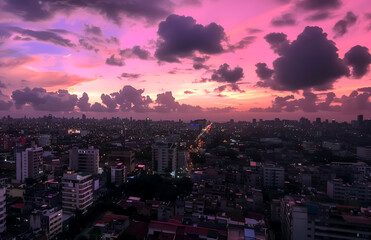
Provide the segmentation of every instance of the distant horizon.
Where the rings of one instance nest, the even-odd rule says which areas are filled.
[[[227,116],[216,118],[218,117],[209,118],[205,115],[198,117],[198,118],[193,116],[192,118],[188,117],[180,118],[176,116],[168,118],[161,118],[161,116],[151,117],[151,114],[142,114],[139,117],[138,114],[127,115],[123,116],[118,113],[117,115],[110,115],[102,116],[84,113],[71,113],[70,115],[57,114],[49,113],[45,113],[44,115],[40,115],[36,114],[32,116],[31,115],[15,116],[13,114],[9,114],[10,117],[14,119],[21,119],[25,117],[33,119],[48,117],[50,114],[54,117],[58,118],[77,119],[77,118],[82,119],[82,115],[85,114],[87,119],[96,119],[100,120],[105,118],[108,119],[117,118],[124,119],[141,120],[145,120],[148,118],[153,121],[172,121],[176,122],[180,120],[184,122],[188,122],[201,119],[205,119],[212,122],[223,123],[228,122],[232,119],[236,122],[241,121],[252,122],[254,118],[258,122],[261,118],[263,121],[270,120],[275,120],[275,118],[279,118],[281,120],[294,120],[298,121],[302,118],[308,119],[312,122],[316,120],[317,118],[321,118],[321,122],[327,120],[330,122],[333,120],[340,123],[343,122],[352,123],[350,122],[357,119],[358,115],[363,115],[363,120],[371,120],[371,115],[358,114],[356,115],[348,115],[346,119],[342,118],[330,118],[322,117],[315,113],[310,114],[310,116],[306,115],[300,115],[300,113],[295,113],[296,117],[290,117],[284,113],[278,114],[274,116],[264,116],[260,115],[250,116],[243,118],[242,116],[238,117],[232,117],[235,115],[228,115],[231,117],[225,117]],[[1,118],[5,118],[9,115],[0,115]]]

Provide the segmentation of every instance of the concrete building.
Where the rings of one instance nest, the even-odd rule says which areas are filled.
[[[352,184],[344,184],[342,180],[340,179],[333,179],[335,180],[328,181],[327,184],[327,196],[336,201],[345,202],[343,203],[354,202],[363,203],[367,204],[371,202],[371,182],[355,182]]]
[[[283,167],[277,166],[272,164],[268,164],[263,166],[263,183],[264,187],[278,187],[282,188],[284,185],[284,176],[285,172]]]
[[[85,213],[87,209],[93,202],[93,184],[92,175],[86,173],[82,173],[68,172],[63,175],[62,180],[62,207],[64,212],[73,212],[79,210]]]
[[[126,176],[127,178],[126,171],[126,166],[120,165],[116,165],[118,166],[112,166],[111,169],[111,174],[110,179],[111,183],[117,186],[118,186],[126,182]]]
[[[55,239],[58,235],[58,234],[62,233],[63,226],[62,217],[62,209],[59,209],[53,208],[51,209],[35,210],[31,213],[30,218],[30,227],[34,230],[42,230],[45,234],[47,239]]]
[[[0,233],[2,233],[6,231],[6,187],[4,185],[0,185]]]
[[[73,171],[86,172],[90,173],[91,174],[98,174],[99,166],[99,150],[91,146],[87,149],[78,149],[77,147],[73,147],[69,152],[69,169]]]
[[[367,213],[363,212],[361,208],[348,206],[307,202],[303,199],[299,199],[289,196],[285,196],[281,201],[281,221],[282,239],[292,240],[301,239],[313,240],[316,239],[326,239],[330,240],[341,239],[351,240],[364,239],[371,239],[371,232],[368,230],[371,228],[371,224],[368,218]]]
[[[365,147],[357,147],[357,157],[362,160],[366,161],[371,162],[371,146],[367,146]]]
[[[40,180],[41,176],[43,172],[43,160],[42,156],[43,152],[43,148],[41,147],[33,146],[33,147],[25,149],[25,150],[16,151],[16,180],[19,182],[23,183],[28,179]]]
[[[175,171],[177,168],[177,147],[175,143],[169,139],[165,138],[160,138],[162,139],[157,139],[157,140],[152,146],[152,170],[156,173],[163,174]]]

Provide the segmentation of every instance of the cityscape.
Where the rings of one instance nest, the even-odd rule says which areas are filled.
[[[0,0],[0,240],[340,240],[371,240],[371,62],[371,0],[81,0]]]

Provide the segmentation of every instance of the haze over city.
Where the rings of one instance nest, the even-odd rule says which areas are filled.
[[[0,84],[1,89],[0,109],[3,116],[10,115],[15,117],[52,115],[70,117],[85,114],[89,117],[127,117],[161,119],[182,119],[187,120],[207,117],[212,120],[223,121],[233,118],[237,120],[250,120],[254,118],[272,119],[276,117],[288,119],[297,119],[302,116],[312,119],[316,117],[349,121],[359,114],[369,118],[371,114],[369,66],[371,62],[370,48],[371,8],[368,0],[347,1],[333,0],[277,0],[255,1],[192,0],[128,1],[71,1],[1,0],[0,5]]]

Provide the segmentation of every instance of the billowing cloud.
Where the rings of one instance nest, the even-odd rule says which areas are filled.
[[[368,48],[358,45],[353,47],[345,54],[344,59],[346,64],[352,67],[352,75],[357,78],[360,78],[366,74],[369,70],[369,66],[371,63],[371,55],[369,52]]]
[[[289,46],[289,40],[287,39],[287,35],[283,33],[268,33],[264,38],[270,45],[271,49],[273,49],[275,53],[276,53],[279,55],[283,55],[286,50]]]
[[[158,34],[160,38],[157,43],[157,48],[154,56],[161,61],[174,62],[179,62],[179,58],[190,57],[196,51],[207,54],[214,54],[223,52],[223,48],[222,43],[225,39],[225,33],[223,27],[214,23],[204,26],[200,24],[196,24],[196,20],[191,17],[180,16],[174,14],[167,17],[167,19],[159,24]]]
[[[240,67],[236,67],[233,69],[231,69],[229,65],[225,63],[221,65],[220,64],[219,69],[213,71],[213,73],[211,77],[211,80],[218,82],[231,83],[235,83],[241,80],[244,76],[243,69]]]
[[[269,80],[272,76],[274,72],[273,70],[268,68],[266,63],[257,63],[255,66],[257,67],[256,72],[256,73],[260,79],[265,80]],[[261,82],[259,83],[263,83],[265,82]]]
[[[56,92],[48,92],[42,88],[36,88],[30,89],[28,87],[22,90],[16,90],[12,92],[12,98],[15,103],[16,108],[19,109],[26,104],[31,105],[35,110],[42,111],[58,112],[69,111],[73,111],[75,106],[77,103],[78,99],[76,95],[71,94],[66,90],[59,90]]]
[[[130,85],[126,85],[118,92],[117,92],[110,94],[114,99],[116,104],[120,105],[120,110],[124,111],[125,112],[131,111],[140,112],[146,112],[150,110],[149,104],[153,102],[149,96],[143,96],[144,89],[136,89]]]
[[[239,88],[238,82],[243,79],[244,75],[243,70],[241,67],[236,67],[232,70],[229,65],[225,63],[221,65],[220,64],[219,69],[213,70],[213,73],[211,77],[210,81],[213,81],[223,83],[228,83],[224,85],[222,85],[214,89],[214,92],[216,92],[220,93],[226,90],[232,91],[245,92]]]
[[[352,12],[347,12],[346,16],[341,20],[340,20],[334,25],[333,30],[335,34],[335,37],[340,37],[344,35],[344,34],[348,32],[348,28],[352,26],[356,23],[358,17]]]
[[[116,106],[117,108],[117,104],[114,98],[113,100],[110,95],[105,94],[101,94],[101,99],[103,104],[106,105],[108,111],[111,112],[117,111]]]
[[[181,112],[200,111],[203,109],[202,108],[198,106],[194,106],[186,104],[181,104],[175,100],[173,96],[171,91],[168,91],[163,93],[157,94],[157,98],[155,102],[158,105],[154,107],[154,111],[161,112]]]
[[[301,89],[306,89],[313,88],[317,90],[322,90],[331,89],[334,81],[343,76],[349,76],[349,70],[341,58],[339,58],[335,44],[333,41],[327,39],[327,35],[320,27],[306,27],[293,43],[287,45],[286,43],[282,45],[285,41],[285,36],[279,33],[280,41],[275,41],[276,45],[271,45],[274,50],[279,53],[280,57],[273,62],[273,67],[274,73],[270,79],[262,79],[256,84],[259,86],[269,87],[276,90],[289,90],[293,91]]]
[[[84,92],[81,98],[79,98],[76,105],[77,105],[80,110],[81,111],[85,112],[90,111],[90,108],[91,104],[89,102],[89,97],[87,93],[85,92]]]
[[[294,14],[288,13],[286,13],[280,16],[276,17],[275,17],[271,20],[271,24],[278,27],[281,26],[291,26],[296,24],[296,20],[293,15]]]
[[[192,91],[187,90],[183,92],[185,93],[183,94],[194,94],[194,92]]]
[[[142,18],[150,23],[158,20],[168,15],[173,4],[170,0],[159,0],[155,1],[149,0],[138,0],[134,1],[126,0],[81,0],[77,1],[73,0],[60,0],[56,1],[52,0],[46,0],[42,1],[36,0],[29,0],[25,1],[21,0],[4,0],[3,10],[11,13],[20,17],[25,21],[42,21],[51,19],[58,13],[67,13],[75,10],[81,8],[97,13],[103,16],[117,24],[121,24],[123,16],[135,19]]]
[[[306,112],[330,111],[333,112],[350,113],[354,114],[356,112],[366,113],[371,111],[371,86],[366,88],[360,88],[352,92],[348,96],[344,94],[341,98],[337,98],[335,92],[329,92],[325,94],[326,96],[324,100],[320,100],[320,96],[324,94],[316,94],[312,92],[306,91],[303,92],[303,98],[295,99],[294,95],[290,95],[283,97],[276,97],[272,103],[271,107],[263,108],[253,108],[248,111],[253,112],[283,112],[281,111],[291,112],[300,110]]]

